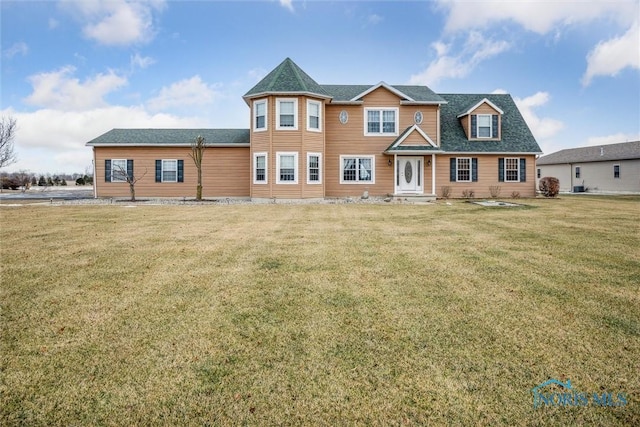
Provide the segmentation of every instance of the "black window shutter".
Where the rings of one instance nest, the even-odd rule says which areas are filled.
[[[178,171],[177,172],[177,181],[180,182],[184,182],[184,160],[178,160],[177,163],[178,163],[177,166]]]
[[[129,180],[133,180],[134,175],[133,168],[133,160],[131,159],[127,159],[127,175],[129,178]]]
[[[472,158],[472,180],[473,182],[477,182],[478,180],[478,158]]]
[[[155,160],[155,182],[161,182],[162,180],[162,161],[160,160]]]
[[[105,182],[111,182],[111,160],[109,159],[105,159]]]
[[[499,158],[499,182],[504,182],[504,158]]]
[[[526,182],[526,160],[525,158],[521,158],[519,159],[520,165],[520,182]]]
[[[477,138],[477,115],[471,115],[471,138]]]
[[[450,161],[450,180],[451,182],[455,182],[457,177],[456,164],[457,159],[455,158],[451,158]]]
[[[492,115],[492,136],[493,138],[497,138],[499,137],[498,126],[498,115]]]

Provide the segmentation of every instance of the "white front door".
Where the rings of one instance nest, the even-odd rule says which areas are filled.
[[[423,157],[412,157],[398,156],[396,162],[395,180],[396,182],[396,193],[404,193],[423,194],[423,184],[424,178],[423,161],[424,163]]]

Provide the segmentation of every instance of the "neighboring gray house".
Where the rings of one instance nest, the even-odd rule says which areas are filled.
[[[560,191],[567,192],[583,192],[640,193],[640,141],[577,148],[562,150],[542,157],[537,160],[536,180],[537,186],[541,177],[557,177],[560,182]]]

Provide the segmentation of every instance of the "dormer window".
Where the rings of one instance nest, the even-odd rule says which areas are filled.
[[[492,120],[492,116],[488,114],[482,114],[477,116],[477,134],[478,138],[493,138],[492,131],[492,126],[491,124]]]

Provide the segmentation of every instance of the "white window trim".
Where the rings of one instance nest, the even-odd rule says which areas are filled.
[[[127,172],[127,159],[111,159],[111,181],[109,182],[122,183],[127,182],[126,176]],[[124,169],[125,177],[121,179],[120,178],[116,179],[115,176],[117,175],[113,172],[119,172],[117,173],[121,172],[115,169],[115,168],[115,162],[124,162]]]
[[[178,182],[178,160],[176,159],[161,159],[161,182],[165,182],[174,183]],[[176,176],[175,180],[165,180],[164,177],[165,168],[164,167],[164,162],[168,162],[170,161],[175,162],[175,170]]]
[[[476,138],[481,139],[490,139],[494,137],[493,134],[493,119],[492,114],[477,114],[476,117]],[[489,136],[480,136],[480,117],[483,117],[481,116],[488,117],[489,117]]]
[[[268,184],[268,156],[266,152],[255,152],[253,155],[253,183],[256,184]],[[258,181],[257,178],[257,158],[263,156],[265,159],[265,179],[262,181]]]
[[[321,153],[315,152],[307,152],[307,169],[306,167],[307,175],[307,184],[314,185],[323,183],[322,182],[322,157]],[[311,181],[310,178],[310,157],[313,156],[317,156],[318,158],[318,181]]]
[[[613,179],[620,179],[621,177],[621,168],[620,164],[613,164]],[[618,170],[618,176],[616,176],[616,166]]]
[[[307,130],[313,132],[321,132],[322,130],[322,103],[318,101],[311,100],[307,100]],[[310,125],[310,120],[311,116],[309,113],[310,109],[309,108],[310,105],[317,105],[318,107],[318,128],[312,128]]]
[[[457,158],[456,159],[456,182],[472,182],[473,174],[473,161],[471,157],[459,157]],[[460,160],[468,160],[469,168],[469,179],[467,180],[463,180],[459,179],[459,172],[461,169],[459,165]]]
[[[520,182],[520,158],[505,158],[504,161],[504,182]],[[516,162],[517,179],[513,180],[508,179],[507,168],[507,164],[508,160],[515,160]]]
[[[290,130],[294,131],[298,130],[298,98],[276,98],[276,130]],[[281,102],[294,102],[294,120],[293,127],[280,127],[280,106]]]
[[[340,175],[339,180],[340,184],[353,184],[358,185],[375,184],[375,169],[376,159],[375,155],[340,155],[340,169],[339,171]],[[371,159],[371,178],[373,178],[369,181],[358,181],[360,180],[352,181],[344,181],[344,159],[362,159],[364,158]],[[356,176],[359,180],[359,177],[356,173]]]
[[[268,99],[257,100],[253,101],[252,127],[255,132],[260,132],[268,130]],[[264,127],[258,128],[256,123],[257,113],[257,105],[264,104],[265,106],[265,123]]]
[[[298,168],[298,152],[276,152],[276,184],[281,184],[285,185],[290,184],[298,184],[298,175],[299,177]],[[280,164],[281,156],[294,156],[294,181],[280,181]]]
[[[374,108],[364,108],[364,136],[398,136],[399,129],[400,125],[399,120],[399,108],[395,107],[378,107]],[[395,111],[395,129],[393,133],[389,132],[387,133],[383,132],[383,111]],[[368,111],[380,111],[380,132],[368,132]]]

